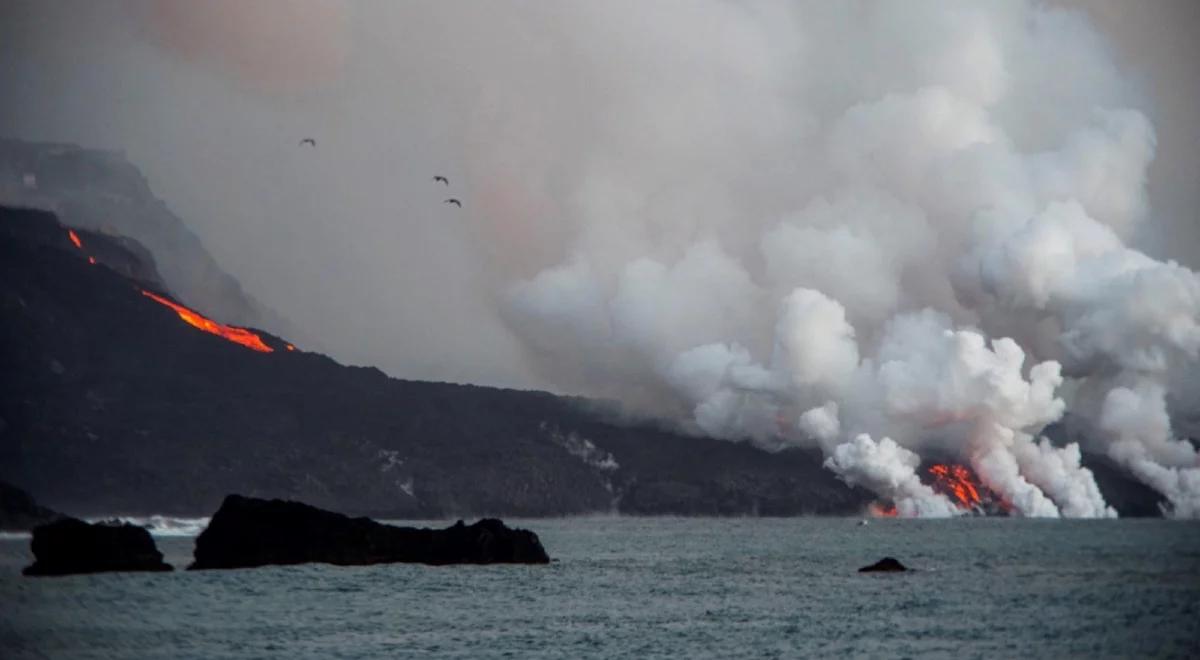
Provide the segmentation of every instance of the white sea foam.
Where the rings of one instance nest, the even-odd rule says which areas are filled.
[[[153,536],[176,537],[191,537],[196,536],[204,530],[210,521],[210,517],[190,518],[180,518],[156,515],[142,517],[130,516],[120,516],[88,519],[88,523],[114,519],[146,528]]]

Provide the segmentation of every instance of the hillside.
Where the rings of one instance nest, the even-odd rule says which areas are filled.
[[[289,327],[286,321],[247,294],[238,281],[221,268],[196,235],[155,195],[143,173],[120,152],[85,148],[71,144],[36,142],[0,138],[0,205],[48,210],[56,214],[66,224],[112,236],[123,236],[135,240],[157,258],[163,282],[174,292],[228,322],[282,328]]]
[[[392,379],[376,369],[344,366],[319,353],[288,349],[287,340],[254,330],[270,352],[255,350],[186,324],[177,312],[145,294],[188,305],[168,291],[149,252],[129,238],[76,229],[81,248],[50,212],[0,208],[0,478],[29,491],[44,505],[76,515],[160,513],[187,515],[210,514],[228,492],[297,499],[335,510],[391,517],[440,517],[471,514],[554,515],[617,511],[638,514],[745,514],[784,515],[858,512],[870,497],[843,484],[822,468],[817,454],[796,449],[772,455],[748,445],[682,436],[656,427],[616,424],[581,402],[544,393]]]

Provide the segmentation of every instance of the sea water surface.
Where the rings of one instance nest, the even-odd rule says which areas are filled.
[[[497,657],[532,658],[863,657],[1048,658],[1195,657],[1200,654],[1200,523],[1164,520],[1068,521],[1007,519],[875,520],[863,527],[854,519],[599,518],[508,521],[536,531],[555,562],[547,566],[429,566],[400,564],[359,567],[312,565],[222,571],[110,574],[28,579],[18,573],[31,559],[28,537],[0,538],[0,658],[386,658]],[[168,562],[181,569],[189,562],[193,538],[165,535],[156,539]],[[901,574],[858,574],[856,569],[891,554],[918,571]]]

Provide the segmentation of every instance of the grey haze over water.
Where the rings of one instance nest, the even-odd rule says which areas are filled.
[[[6,658],[114,658],[679,657],[1188,657],[1200,650],[1200,524],[1168,520],[1053,521],[1020,519],[874,520],[866,528],[849,519],[676,519],[582,518],[520,521],[539,534],[556,563],[542,567],[388,565],[352,568],[315,565],[197,573],[115,574],[42,579],[20,578],[19,569],[29,561],[28,539],[0,539],[0,648]],[[919,571],[895,575],[859,575],[856,569],[885,555],[894,555]],[[158,537],[168,562],[182,568],[190,558],[192,538]]]

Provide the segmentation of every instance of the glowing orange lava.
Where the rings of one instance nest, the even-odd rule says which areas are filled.
[[[142,294],[161,304],[169,307],[175,311],[182,320],[197,328],[260,352],[273,352],[273,349],[265,344],[258,335],[246,329],[229,326],[217,323],[185,307],[148,291],[142,289]]]
[[[968,468],[962,465],[936,464],[929,468],[929,474],[933,476],[935,481],[934,489],[953,498],[959,506],[965,509],[970,509],[983,504],[983,500],[980,496],[979,489],[974,476]]]
[[[876,502],[869,505],[868,508],[868,513],[873,517],[895,517],[898,515],[897,510],[894,504],[884,504]]]
[[[78,249],[83,250],[82,242],[78,235],[72,230],[68,228],[68,236],[71,241]],[[89,255],[87,258],[89,264],[95,265],[97,262],[94,256]]]
[[[286,349],[289,351],[294,351],[296,350],[295,346],[289,343],[287,344],[286,345]]]

